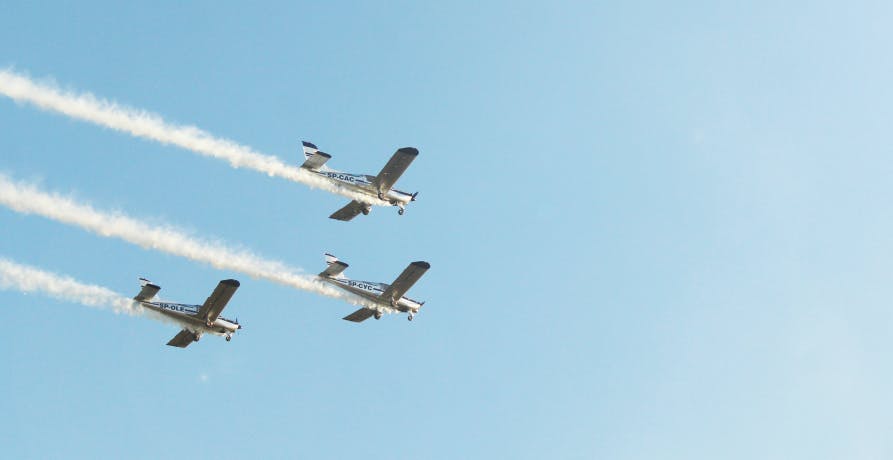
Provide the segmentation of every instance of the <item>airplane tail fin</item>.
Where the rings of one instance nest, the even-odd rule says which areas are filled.
[[[139,278],[140,284],[142,289],[134,298],[134,300],[141,301],[148,301],[152,299],[157,293],[161,288],[147,279],[143,278]]]
[[[325,255],[327,267],[324,271],[319,274],[319,276],[333,278],[341,278],[343,277],[342,273],[349,265],[340,261],[333,254],[326,253]]]
[[[309,158],[318,152],[318,147],[312,143],[304,141],[302,141],[304,156],[305,154],[305,159]]]
[[[302,168],[316,171],[322,168],[325,163],[332,157],[328,154],[318,150],[317,146],[309,142],[302,141],[303,151],[305,157],[305,161],[301,166]]]

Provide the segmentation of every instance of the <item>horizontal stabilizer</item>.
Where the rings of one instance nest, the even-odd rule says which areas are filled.
[[[358,310],[343,318],[345,320],[358,323],[366,320],[375,315],[375,311],[367,308],[362,308]]]
[[[323,272],[319,273],[319,277],[327,277],[332,278],[339,277],[344,270],[348,267],[348,264],[340,261],[334,258],[334,261],[328,262],[327,260],[328,266]]]
[[[152,283],[148,280],[144,278],[140,278],[140,283],[142,287],[141,291],[134,298],[134,300],[141,301],[148,301],[152,299],[157,293],[160,289],[160,287]]]
[[[330,155],[323,152],[318,152],[314,154],[307,156],[305,151],[306,160],[301,166],[301,168],[307,169],[315,171],[320,169],[331,157]]]

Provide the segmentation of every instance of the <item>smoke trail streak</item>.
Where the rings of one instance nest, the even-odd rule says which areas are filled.
[[[87,306],[101,308],[109,308],[116,313],[121,313],[132,315],[143,313],[144,309],[138,306],[136,302],[110,290],[99,286],[80,283],[72,278],[45,271],[35,268],[19,264],[4,258],[0,258],[0,288],[17,290],[24,293],[40,292],[57,299],[76,302]]]
[[[91,285],[82,283],[70,277],[19,264],[8,259],[0,257],[0,289],[15,290],[25,293],[38,292],[63,301],[70,301],[97,308],[110,309],[117,314],[140,315],[164,323],[180,326],[177,322],[163,315],[143,307],[137,302],[101,286]]]
[[[46,193],[29,184],[13,181],[0,173],[0,203],[19,213],[35,214],[61,222],[78,226],[93,233],[106,237],[115,237],[140,246],[187,258],[191,260],[206,263],[216,268],[240,272],[256,278],[266,279],[284,285],[344,300],[351,303],[375,308],[375,305],[351,294],[336,289],[312,276],[299,274],[297,270],[277,261],[263,259],[246,251],[230,249],[220,242],[211,242],[194,238],[175,228],[152,226],[122,214],[109,214],[94,209],[90,206],[56,194]]]
[[[8,70],[0,69],[0,93],[18,102],[27,102],[45,110],[57,112],[70,117],[166,144],[175,145],[203,155],[228,161],[235,168],[247,168],[339,194],[365,203],[379,205],[384,203],[329,182],[301,168],[284,163],[275,157],[255,152],[249,147],[224,139],[218,138],[194,126],[173,125],[163,120],[159,115],[119,105],[113,102],[97,98],[89,93],[76,94],[62,91],[49,85],[37,83],[27,77]]]

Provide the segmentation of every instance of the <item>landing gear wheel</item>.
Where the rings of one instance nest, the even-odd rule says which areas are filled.
[[[369,214],[371,210],[370,208],[366,207],[367,208],[363,208],[362,213],[365,215],[369,215]]]
[[[231,335],[227,335],[225,338],[225,339],[227,342],[231,341],[232,337]]]
[[[405,211],[405,210],[401,208],[401,209],[398,210],[398,215],[403,215]]]
[[[207,327],[211,327],[212,326],[212,322],[210,320],[206,320],[206,325]]]
[[[413,315],[410,315],[407,317],[408,321],[412,321],[413,319]]]
[[[382,316],[382,313],[380,312],[375,312],[374,316],[376,320],[380,320]]]

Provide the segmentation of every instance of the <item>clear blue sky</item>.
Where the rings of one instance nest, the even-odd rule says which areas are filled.
[[[433,267],[410,294],[428,302],[412,324],[397,315],[358,325],[339,319],[353,309],[338,301],[212,268],[0,208],[0,255],[133,295],[140,275],[157,281],[167,299],[201,302],[220,278],[239,277],[243,285],[225,312],[246,326],[230,344],[211,336],[184,351],[163,346],[177,332],[171,326],[17,292],[0,291],[4,330],[0,337],[0,445],[8,458],[60,457],[197,458],[767,458],[888,458],[892,455],[891,274],[893,207],[891,12],[887,2],[627,2],[620,6],[590,2],[336,2],[257,2],[253,5],[73,2],[4,5],[0,18],[0,64],[195,126],[298,164],[300,139],[312,140],[333,156],[332,167],[375,174],[397,147],[416,146],[422,152],[397,187],[422,193],[404,216],[383,207],[346,225],[325,218],[346,201],[339,197],[39,110],[0,98],[0,171],[111,209],[231,242],[317,273],[328,250],[351,264],[350,276],[389,282],[411,260],[428,260]]]

